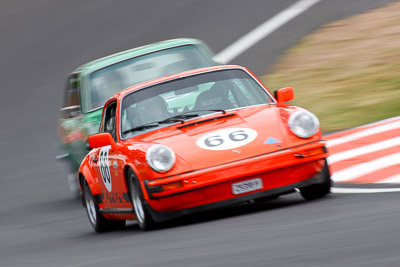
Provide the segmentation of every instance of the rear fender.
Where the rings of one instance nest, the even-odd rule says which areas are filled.
[[[89,158],[86,158],[81,166],[80,170],[79,171],[79,183],[81,190],[81,192],[83,192],[84,182],[86,180],[90,188],[93,195],[96,195],[101,193],[100,187],[96,180],[96,176],[95,175],[89,167],[87,163],[88,159]]]

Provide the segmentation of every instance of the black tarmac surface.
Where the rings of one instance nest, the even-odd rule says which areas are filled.
[[[241,266],[400,266],[399,246],[400,193],[370,194],[333,194],[319,201],[306,202],[297,194],[285,196],[264,204],[250,204],[189,216],[169,223],[159,230],[143,232],[132,222],[126,230],[96,235],[89,224],[85,211],[79,202],[71,197],[63,167],[57,160],[57,120],[66,76],[75,68],[91,60],[119,51],[170,38],[191,37],[205,40],[217,53],[252,29],[296,1],[254,0],[249,1],[229,0],[172,0],[168,1],[92,0],[0,0],[0,79],[1,87],[0,124],[0,266]],[[258,75],[265,73],[281,53],[303,36],[327,22],[340,19],[392,2],[388,0],[323,0],[235,59],[231,63],[248,67]]]

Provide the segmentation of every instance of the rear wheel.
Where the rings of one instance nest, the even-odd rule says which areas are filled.
[[[130,188],[130,195],[138,225],[143,231],[154,229],[156,226],[156,222],[152,218],[149,211],[145,205],[145,202],[139,181],[136,176],[132,170],[128,171],[128,176]]]
[[[327,163],[325,159],[325,163],[322,172],[321,170],[321,174],[323,178],[323,183],[317,184],[313,184],[303,188],[300,188],[300,193],[305,200],[312,200],[320,198],[330,193],[332,184],[329,168]]]
[[[84,201],[88,217],[89,217],[89,221],[95,231],[99,233],[108,231],[115,230],[123,229],[125,226],[126,220],[108,220],[101,214],[99,209],[98,204],[91,191],[89,186],[85,180],[84,182]]]

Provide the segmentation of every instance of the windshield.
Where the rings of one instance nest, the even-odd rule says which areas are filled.
[[[256,105],[273,103],[274,101],[269,95],[247,72],[237,69],[229,69],[199,74],[161,83],[132,93],[123,98],[121,108],[120,120],[121,124],[120,130],[122,139],[159,127],[193,118],[197,116],[202,116],[207,114]]]
[[[200,48],[194,45],[184,45],[147,54],[123,61],[99,70],[91,74],[89,83],[90,93],[90,110],[102,107],[107,100],[116,93],[130,86],[146,81],[172,74],[184,71],[208,66],[212,65],[207,57],[201,52]]]

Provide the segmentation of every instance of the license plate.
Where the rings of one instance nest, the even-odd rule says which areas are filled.
[[[261,189],[263,188],[263,186],[261,178],[257,178],[233,184],[232,183],[232,188],[233,194],[237,195]]]

